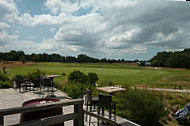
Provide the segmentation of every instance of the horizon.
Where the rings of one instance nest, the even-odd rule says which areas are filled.
[[[0,52],[8,52],[12,50],[18,51],[21,50],[26,54],[37,53],[35,54],[44,53],[51,54],[55,53],[64,56],[76,56],[79,54],[85,54],[90,57],[102,59],[103,58],[109,59],[142,60],[149,60],[159,52],[166,51],[180,51],[186,48],[190,48],[190,21],[190,15],[188,14],[190,2],[159,0],[114,0],[110,2],[107,0],[103,1],[99,0],[97,1],[85,0],[87,1],[79,0],[11,0],[1,0],[0,3]]]

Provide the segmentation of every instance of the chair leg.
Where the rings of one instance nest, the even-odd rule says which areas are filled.
[[[88,101],[87,104],[87,109],[86,109],[88,112]],[[86,123],[87,121],[87,113],[86,115]]]
[[[116,122],[116,108],[114,108],[114,119]]]
[[[100,109],[98,105],[98,115],[100,115]],[[98,121],[97,122],[98,124],[97,125],[99,126],[99,119],[97,119]]]
[[[109,119],[111,119],[111,109],[109,109]]]

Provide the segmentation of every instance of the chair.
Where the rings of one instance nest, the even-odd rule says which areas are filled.
[[[98,97],[92,97],[92,91],[91,90],[87,90],[87,109],[88,111],[88,106],[90,106],[90,111],[92,111],[92,106],[94,106],[94,109],[96,104],[98,105]]]
[[[109,119],[111,119],[112,109],[114,109],[114,120],[116,120],[116,106],[114,102],[112,100],[112,96],[111,95],[99,94],[99,101],[98,110],[98,114],[100,114],[101,109],[102,111],[102,116],[104,116],[104,110],[107,109],[109,110]]]
[[[16,76],[15,80],[16,82],[16,88],[17,90],[19,87],[19,92],[21,92],[21,88],[24,88],[25,87],[26,92],[28,90],[27,87],[30,87],[30,83],[28,83],[30,82],[26,83],[26,79],[25,81],[23,76]]]
[[[51,79],[46,78],[44,79],[43,80],[43,87],[46,88],[47,88],[47,92],[50,92],[50,90],[48,89],[53,88],[53,86],[51,82]],[[51,93],[53,93],[52,90],[51,91]]]
[[[39,90],[39,87],[41,92],[41,83],[40,78],[35,78],[33,81],[33,86],[32,84],[33,89],[33,93],[35,91],[34,88],[38,88]]]
[[[88,110],[88,106],[90,106],[90,112],[92,112],[92,107],[93,105],[95,109],[95,105],[98,105],[98,100],[99,102],[98,97],[92,97],[92,91],[91,90],[87,90],[86,94],[87,92],[87,105],[86,103],[87,107],[87,111]],[[89,126],[90,124],[91,116],[89,119]],[[87,114],[86,116],[86,122],[87,120]]]

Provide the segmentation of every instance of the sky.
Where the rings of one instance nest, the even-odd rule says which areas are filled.
[[[79,54],[86,54],[89,56],[97,58],[107,58],[133,60],[137,59],[142,60],[149,60],[159,52],[164,51],[179,51],[190,47],[190,2],[180,1],[156,0],[0,0],[0,52],[7,52],[11,50],[23,51],[27,54],[36,53],[46,53],[50,54],[55,53],[65,56],[76,56]]]

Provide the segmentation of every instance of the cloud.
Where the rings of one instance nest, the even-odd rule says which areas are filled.
[[[96,56],[114,56],[112,55],[123,56],[129,54],[137,55],[147,53],[151,47],[156,48],[166,48],[169,50],[175,50],[189,47],[190,33],[190,24],[189,6],[187,2],[171,2],[164,0],[112,0],[114,1],[106,0],[87,0],[83,1],[77,0],[73,1],[69,0],[47,0],[44,5],[49,13],[31,16],[31,14],[26,12],[22,13],[18,16],[19,12],[13,0],[2,0],[0,3],[0,17],[1,21],[0,26],[0,32],[2,36],[7,36],[7,41],[20,41],[24,44],[22,48],[39,52],[59,52],[62,54],[70,54],[85,53]],[[10,35],[6,32],[1,32],[1,29],[8,29],[12,26],[9,22],[13,21],[17,19],[20,24],[26,27],[39,27],[43,25],[48,26],[48,32],[52,33],[53,38],[49,38],[39,42],[35,42],[27,40],[18,40],[18,35]],[[88,11],[86,13],[79,15],[82,10]],[[31,44],[35,44],[35,48],[30,47]],[[11,42],[16,48],[21,48]],[[5,37],[3,37],[4,45],[5,43]]]
[[[14,2],[14,0],[1,0],[0,3],[0,20],[3,21],[7,21],[12,22],[17,19],[17,15],[19,14],[19,11],[18,11]]]
[[[80,8],[79,3],[73,3],[68,0],[63,1],[61,0],[47,0],[45,4],[45,6],[49,9],[51,13],[56,15],[57,14],[60,12],[63,12],[69,14],[79,9]]]
[[[59,25],[63,23],[63,22],[67,22],[68,20],[68,19],[64,17],[67,16],[63,13],[61,13],[57,16],[53,16],[49,14],[35,15],[32,17],[29,13],[25,13],[20,17],[19,18],[20,23],[25,25],[28,26],[36,26],[41,24],[42,25]]]
[[[4,30],[10,27],[10,25],[6,23],[2,22],[0,22],[0,31]]]

